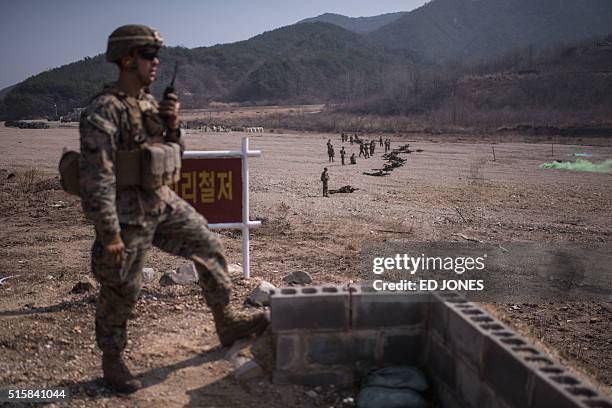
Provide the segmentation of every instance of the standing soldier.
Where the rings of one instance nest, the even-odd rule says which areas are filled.
[[[375,140],[372,140],[370,143],[370,156],[373,156],[375,151],[375,144],[376,146]]]
[[[383,141],[382,134],[379,138],[379,146],[382,147],[383,145]]]
[[[328,185],[329,177],[328,170],[325,166],[324,170],[321,175],[323,197],[328,197]]]
[[[330,145],[328,149],[328,158],[329,162],[333,162],[335,154],[333,146]]]
[[[169,187],[176,177],[155,178],[160,151],[163,159],[180,155],[185,148],[179,125],[179,104],[176,94],[167,92],[159,106],[153,96],[147,92],[148,86],[155,80],[159,63],[158,53],[163,40],[154,29],[140,25],[128,25],[117,28],[108,38],[106,60],[119,66],[118,82],[110,85],[93,98],[80,120],[80,193],[84,214],[94,224],[95,232],[91,262],[93,275],[101,283],[95,318],[96,343],[102,351],[102,366],[104,378],[115,391],[128,393],[136,391],[142,385],[132,375],[120,356],[127,343],[127,322],[138,299],[142,284],[142,269],[148,250],[152,245],[172,254],[192,260],[195,264],[205,299],[213,314],[217,332],[222,346],[228,346],[240,338],[263,331],[268,323],[263,313],[247,315],[230,308],[231,283],[221,242],[207,227],[207,221]],[[175,175],[179,173],[179,161],[175,160]],[[139,169],[139,177],[134,177],[133,168]],[[150,159],[155,155],[157,166]]]
[[[342,165],[345,165],[345,156],[346,154],[344,146],[342,146],[340,153]]]
[[[352,146],[354,142],[353,137],[353,135],[350,135],[349,138],[350,145]]]
[[[360,158],[363,154],[365,158],[364,147],[363,143],[360,143],[360,149],[359,156]]]

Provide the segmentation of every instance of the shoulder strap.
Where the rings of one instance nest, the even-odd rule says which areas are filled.
[[[129,137],[127,143],[128,150],[131,150],[137,147],[137,145],[141,142],[134,140],[141,135],[142,127],[142,114],[138,105],[138,103],[130,103],[130,101],[126,94],[120,91],[116,86],[109,85],[104,87],[102,91],[97,94],[94,98],[103,95],[113,95],[121,102],[128,112],[129,128]]]

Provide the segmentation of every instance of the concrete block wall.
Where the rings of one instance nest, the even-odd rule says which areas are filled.
[[[435,383],[444,407],[539,408],[595,407],[612,408],[612,402],[598,394],[596,390],[585,384],[568,370],[555,362],[526,339],[492,317],[478,306],[451,293],[443,296],[435,296],[428,308],[425,369]]]
[[[443,296],[400,292],[391,294],[381,294],[366,286],[326,286],[294,287],[276,289],[271,297],[272,328],[275,338],[276,365],[272,380],[276,383],[293,383],[313,386],[333,384],[341,386],[357,385],[361,371],[367,368],[394,365],[417,365],[423,368],[433,382],[442,408],[484,408],[612,408],[612,404],[526,340],[473,304],[452,293]]]
[[[276,289],[271,297],[272,320],[271,325],[275,336],[276,366],[273,376],[274,383],[297,383],[307,385],[329,385],[351,386],[356,383],[359,369],[364,367],[404,364],[421,364],[425,345],[425,324],[426,302],[407,301],[405,296],[384,296],[357,287],[336,286],[296,287]]]

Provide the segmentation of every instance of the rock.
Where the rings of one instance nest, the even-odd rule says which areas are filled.
[[[242,278],[244,273],[242,266],[241,266],[237,264],[229,264],[228,267],[228,271],[231,277],[235,277]]]
[[[283,282],[289,284],[304,285],[309,284],[313,281],[312,280],[311,276],[307,273],[303,271],[294,271],[288,275],[283,278]]]
[[[250,343],[249,339],[240,339],[233,344],[227,352],[225,356],[225,360],[231,361],[235,359],[236,357],[244,355]]]
[[[264,376],[264,372],[262,368],[253,360],[248,360],[234,370],[234,377],[241,381],[248,381],[258,379]]]
[[[345,406],[355,406],[355,401],[353,397],[347,397],[343,399],[342,402]]]
[[[306,395],[311,398],[316,399],[319,395],[316,391],[312,390],[310,390],[305,392]]]
[[[199,279],[198,274],[192,261],[180,267],[175,271],[168,271],[161,277],[159,281],[160,285],[164,286],[175,285],[187,285],[197,283]]]
[[[274,285],[264,280],[260,282],[260,283],[257,287],[253,289],[248,298],[249,303],[256,306],[269,306],[270,302],[270,292],[276,288]]]
[[[143,278],[143,283],[148,283],[152,282],[155,278],[156,273],[154,269],[152,268],[143,268],[142,272]]]
[[[93,281],[89,278],[85,277],[75,284],[71,290],[70,293],[75,294],[81,294],[89,292],[94,290],[95,289],[95,285]]]

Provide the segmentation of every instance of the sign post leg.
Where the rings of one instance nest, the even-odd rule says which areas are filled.
[[[243,225],[242,227],[243,261],[243,271],[245,280],[250,278],[250,242],[249,244],[250,236],[249,225],[250,221],[249,208],[249,178],[248,161],[249,139],[245,137],[242,140],[242,178],[243,182],[242,197],[242,221]]]

